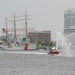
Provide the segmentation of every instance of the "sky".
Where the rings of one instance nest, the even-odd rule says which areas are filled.
[[[17,19],[24,18],[25,10],[27,10],[28,15],[31,15],[27,17],[29,18],[33,18],[30,20],[28,20],[28,27],[35,27],[33,28],[37,31],[50,30],[51,32],[51,38],[52,40],[56,40],[56,37],[58,32],[63,33],[64,25],[64,11],[70,8],[75,8],[75,0],[0,0],[0,27],[1,25],[0,29],[0,33],[2,36],[3,32],[2,34],[2,28],[5,28],[5,17],[8,17],[9,20],[13,20],[13,17],[12,17],[14,14],[15,11],[16,16],[19,16],[15,18]],[[24,26],[24,21],[19,21],[21,22],[17,22],[16,25],[18,27],[24,27],[25,25]],[[13,27],[13,23],[8,22],[8,26],[10,29],[10,27],[12,28]]]

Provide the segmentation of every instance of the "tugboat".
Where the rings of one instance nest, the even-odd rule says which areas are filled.
[[[57,55],[61,52],[59,51],[58,51],[56,47],[51,47],[53,48],[49,50],[48,53],[49,54],[53,54],[53,55],[57,54]]]

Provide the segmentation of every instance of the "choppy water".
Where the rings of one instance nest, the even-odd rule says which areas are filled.
[[[0,51],[0,75],[75,75],[75,57],[66,57],[59,55],[61,56],[49,55],[44,52],[45,51],[40,51],[40,55],[39,52],[35,51],[34,54],[32,51],[28,51],[28,52],[32,52],[33,53],[26,53],[27,51],[25,53],[22,53],[25,51]]]

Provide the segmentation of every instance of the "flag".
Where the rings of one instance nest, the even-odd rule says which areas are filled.
[[[2,31],[4,33],[6,33],[6,29],[3,28]]]

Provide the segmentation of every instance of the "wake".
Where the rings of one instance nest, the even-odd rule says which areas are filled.
[[[48,53],[38,52],[15,52],[5,51],[1,52],[3,51],[0,52],[2,55],[2,53],[13,54],[38,54],[43,55],[41,54],[46,54]]]

